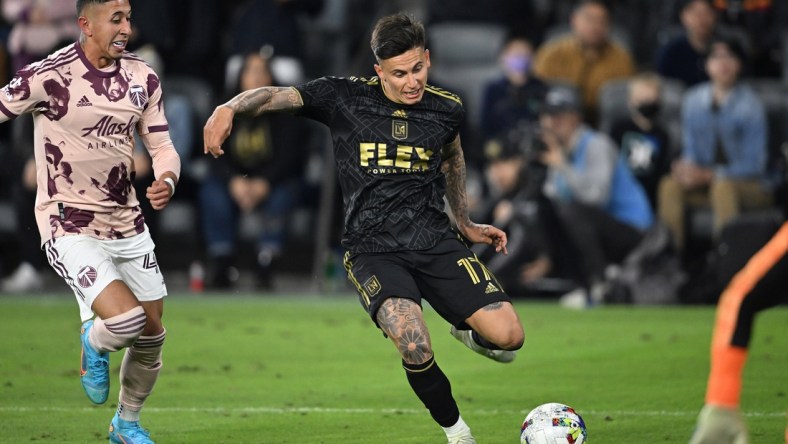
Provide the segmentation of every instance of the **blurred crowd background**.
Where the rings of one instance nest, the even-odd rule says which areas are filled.
[[[478,246],[477,251],[514,297],[559,297],[568,304],[612,302],[714,302],[718,287],[742,259],[784,218],[788,129],[788,2],[780,0],[483,0],[131,0],[134,33],[127,49],[147,60],[161,76],[171,134],[183,162],[182,178],[170,207],[159,213],[142,203],[146,220],[157,246],[158,261],[173,288],[280,291],[293,284],[325,291],[346,289],[341,254],[341,201],[334,176],[328,132],[318,124],[284,115],[238,120],[224,157],[216,161],[202,155],[202,127],[215,106],[244,90],[266,85],[295,85],[323,75],[368,77],[375,75],[368,37],[377,17],[406,10],[426,25],[432,66],[429,83],[461,95],[467,113],[461,136],[468,166],[468,191],[474,221],[499,225],[509,233],[511,255],[501,258]],[[0,272],[3,294],[66,289],[47,266],[33,218],[35,192],[31,120],[26,115],[0,127]],[[0,83],[7,84],[17,70],[78,39],[73,0],[0,0]],[[138,196],[152,180],[150,161],[142,148],[135,162]],[[574,154],[563,159],[545,154],[556,146],[571,146]]]

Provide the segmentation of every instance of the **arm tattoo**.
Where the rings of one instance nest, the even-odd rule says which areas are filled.
[[[484,312],[485,311],[495,311],[499,310],[503,308],[503,302],[493,302],[483,307]]]
[[[293,87],[262,87],[256,89],[243,92],[239,94],[225,104],[233,110],[236,115],[256,116],[267,112],[286,111],[294,111],[303,106],[303,101],[299,93]]]
[[[460,139],[458,135],[450,144],[444,147],[443,152],[443,159],[442,170],[447,180],[446,196],[458,226],[463,227],[470,223],[467,205],[466,186],[466,170],[463,152],[460,143]]]
[[[426,362],[432,355],[430,336],[424,321],[420,307],[414,302],[408,299],[400,298],[389,298],[380,307],[377,314],[378,325],[392,340],[406,363],[413,364],[420,364]]]

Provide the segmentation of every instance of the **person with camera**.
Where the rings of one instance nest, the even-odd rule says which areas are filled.
[[[609,264],[620,263],[639,243],[654,221],[653,213],[644,189],[619,154],[614,142],[605,134],[595,131],[582,122],[581,103],[575,90],[564,86],[554,86],[548,91],[540,115],[540,127],[545,148],[539,159],[549,168],[543,189],[555,208],[568,248],[576,249],[579,265],[578,288],[560,298],[562,305],[572,308],[583,308],[603,301],[605,270]]]
[[[508,255],[497,255],[493,245],[474,245],[472,249],[512,296],[524,296],[534,294],[537,281],[548,276],[554,269],[542,225],[541,187],[545,173],[544,165],[538,162],[539,151],[535,147],[533,142],[537,133],[535,124],[521,124],[502,136],[491,139],[484,145],[485,168],[484,173],[490,193],[481,208],[478,218],[485,223],[493,223],[505,230],[508,236]]]

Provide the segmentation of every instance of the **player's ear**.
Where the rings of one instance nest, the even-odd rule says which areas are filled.
[[[83,15],[78,18],[78,24],[82,34],[86,36],[92,36],[91,23],[89,19],[84,15]]]
[[[383,71],[380,65],[378,64],[374,64],[373,66],[375,71],[378,76],[382,78],[382,75]]]
[[[430,68],[431,64],[430,59],[430,53],[429,49],[425,49],[424,51],[425,59],[425,66],[428,68]]]

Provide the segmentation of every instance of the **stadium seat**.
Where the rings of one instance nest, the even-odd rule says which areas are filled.
[[[786,128],[786,122],[788,122],[788,87],[778,79],[754,78],[746,81],[759,97],[763,103],[766,111],[768,123],[768,150],[772,159],[781,155],[781,146],[788,138],[788,131]]]
[[[782,59],[782,79],[784,84],[788,87],[788,29],[782,33],[781,39]]]
[[[213,91],[212,86],[205,81],[195,77],[183,76],[168,76],[163,79],[164,94],[176,94],[183,95],[189,98],[195,112],[196,118],[199,123],[200,132],[201,134],[202,126],[210,115],[215,107]]]
[[[485,84],[501,73],[498,64],[498,55],[506,33],[506,28],[498,24],[459,22],[444,22],[431,25],[427,28],[428,38],[428,46],[432,63],[429,82],[459,95],[463,102],[470,128],[475,133],[479,126],[481,101]]]
[[[11,234],[16,233],[18,229],[15,210],[12,201],[0,200],[0,233]]]

